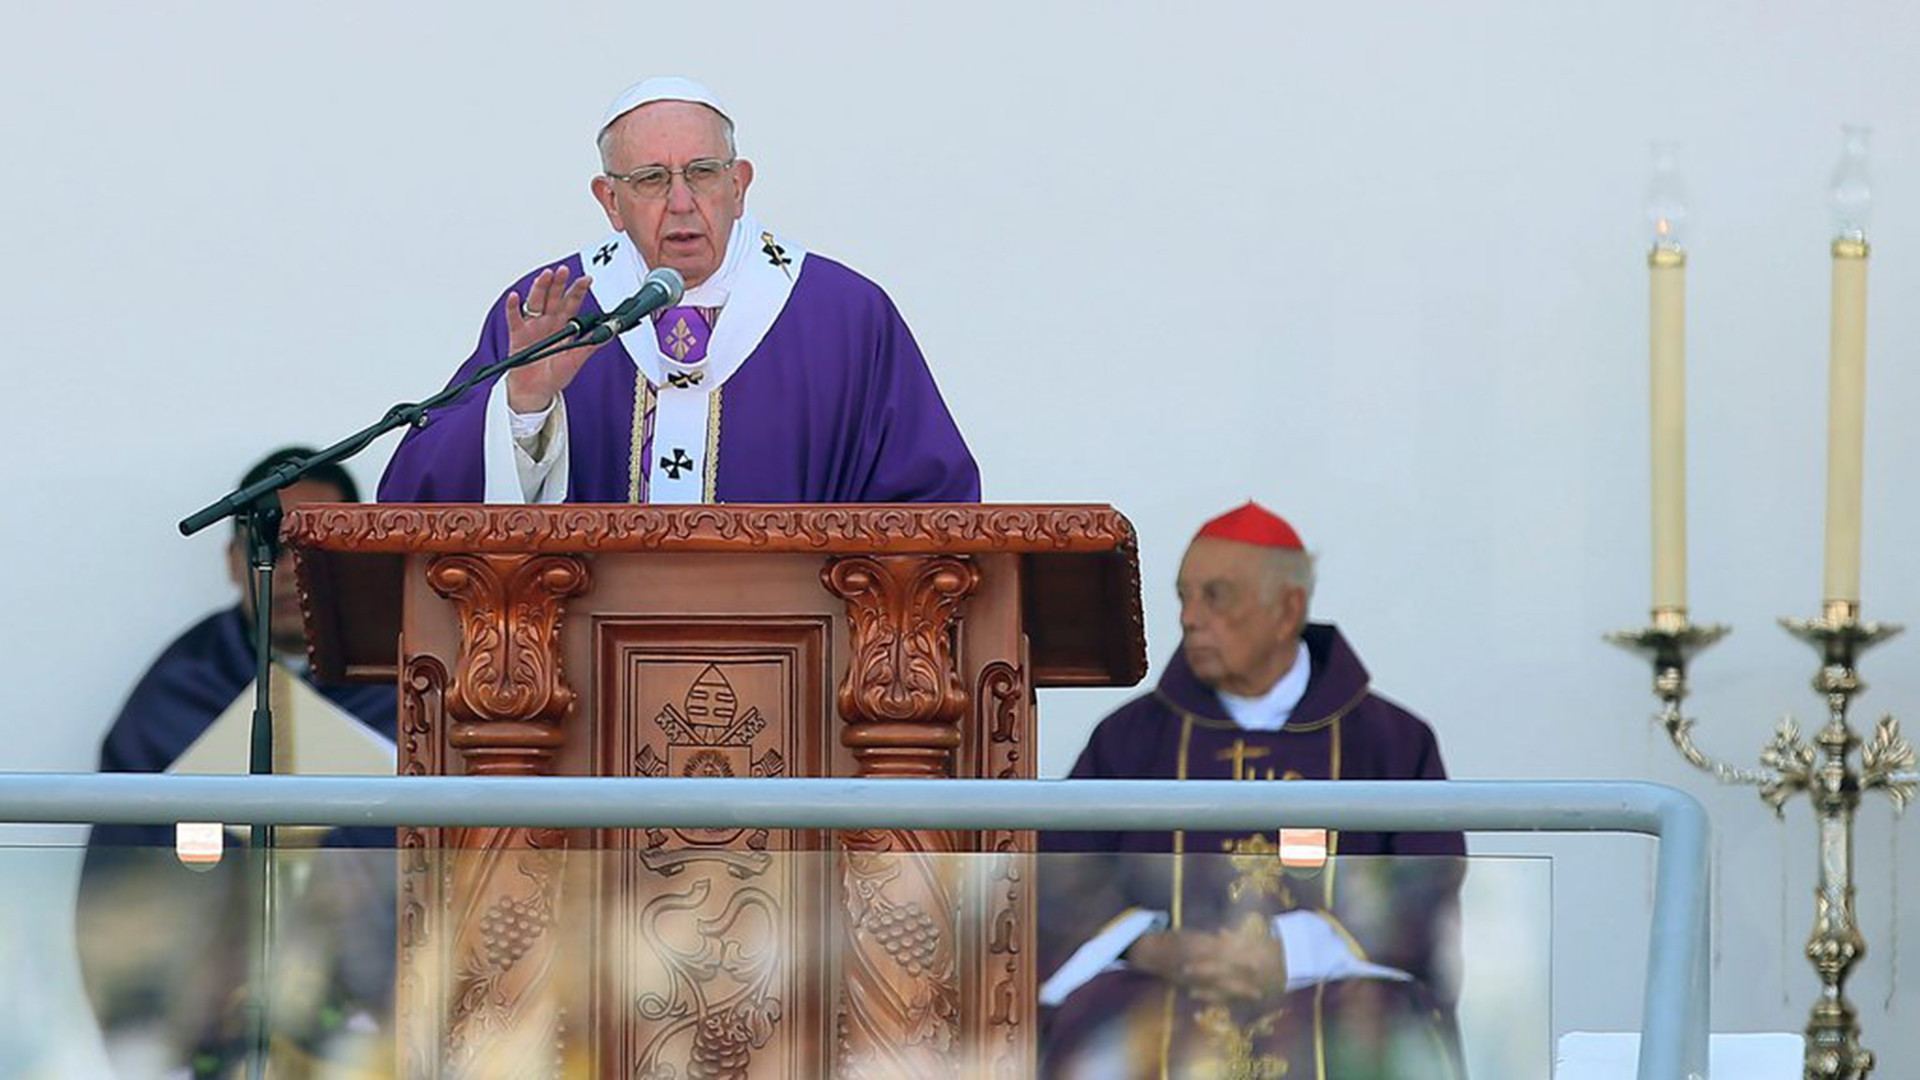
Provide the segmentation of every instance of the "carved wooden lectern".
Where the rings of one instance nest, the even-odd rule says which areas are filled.
[[[1136,548],[1131,524],[1108,506],[305,506],[287,518],[318,673],[330,678],[400,682],[400,772],[413,775],[803,776],[1032,778],[1035,774],[1035,688],[1133,684],[1146,671]],[[1021,833],[847,832],[637,828],[632,830],[416,829],[401,831],[399,1071],[409,1078],[470,1076],[713,1077],[1026,1077],[1033,1074],[1034,926],[1030,836]]]

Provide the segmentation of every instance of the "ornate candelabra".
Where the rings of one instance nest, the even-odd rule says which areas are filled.
[[[1860,1080],[1873,1070],[1875,1055],[1861,1045],[1856,1011],[1845,995],[1846,980],[1867,951],[1854,912],[1853,824],[1864,791],[1884,790],[1899,813],[1920,787],[1913,749],[1890,714],[1879,720],[1871,739],[1863,743],[1849,724],[1850,706],[1865,687],[1857,669],[1861,652],[1900,633],[1900,626],[1861,621],[1859,580],[1865,361],[1868,184],[1865,127],[1849,127],[1831,187],[1833,291],[1829,408],[1824,616],[1811,620],[1781,619],[1785,630],[1816,648],[1821,662],[1811,685],[1826,701],[1828,720],[1808,744],[1789,715],[1761,751],[1758,770],[1733,767],[1706,754],[1693,741],[1694,720],[1682,712],[1688,663],[1729,631],[1723,624],[1690,624],[1685,600],[1684,321],[1686,252],[1682,242],[1688,208],[1670,144],[1656,144],[1647,208],[1653,244],[1649,254],[1652,399],[1653,595],[1651,626],[1608,635],[1609,640],[1651,658],[1662,723],[1684,759],[1724,783],[1754,786],[1779,817],[1796,794],[1806,793],[1818,820],[1819,868],[1814,926],[1805,950],[1823,985],[1806,1027],[1805,1079]]]
[[[1761,797],[1780,817],[1794,795],[1804,792],[1811,801],[1819,823],[1819,875],[1814,926],[1805,951],[1823,986],[1806,1026],[1805,1077],[1811,1080],[1861,1080],[1873,1070],[1874,1054],[1861,1045],[1856,1011],[1845,995],[1845,981],[1867,950],[1855,917],[1852,849],[1854,818],[1863,792],[1879,788],[1902,810],[1920,785],[1913,746],[1901,735],[1896,717],[1882,716],[1871,739],[1863,744],[1848,722],[1852,699],[1866,688],[1856,669],[1860,652],[1901,632],[1899,625],[1859,621],[1857,605],[1830,601],[1823,619],[1781,619],[1786,631],[1813,646],[1822,659],[1811,685],[1826,700],[1828,720],[1809,745],[1790,716],[1782,721],[1760,754],[1758,770],[1737,768],[1713,758],[1697,746],[1691,733],[1696,721],[1682,712],[1688,661],[1729,632],[1725,625],[1691,625],[1684,609],[1656,608],[1649,627],[1607,635],[1610,641],[1650,657],[1655,693],[1663,703],[1659,719],[1685,760],[1725,783],[1757,786]]]

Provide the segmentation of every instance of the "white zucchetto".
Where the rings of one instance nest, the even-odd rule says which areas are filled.
[[[616,120],[628,112],[647,104],[663,101],[682,101],[700,104],[712,109],[731,123],[731,117],[712,92],[704,85],[694,80],[677,76],[656,76],[634,84],[623,91],[609,106],[595,135],[602,133]]]

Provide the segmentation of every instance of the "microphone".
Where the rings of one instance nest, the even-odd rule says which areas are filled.
[[[651,314],[677,304],[684,294],[683,277],[671,267],[660,267],[649,272],[639,290],[611,310],[598,315],[577,317],[569,322],[580,336],[581,344],[601,344],[634,327]]]

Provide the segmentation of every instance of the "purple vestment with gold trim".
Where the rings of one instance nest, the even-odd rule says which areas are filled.
[[[1383,1077],[1451,1080],[1462,1074],[1453,1008],[1457,978],[1455,927],[1465,848],[1461,833],[1334,833],[1324,836],[1332,860],[1322,866],[1283,866],[1278,831],[1261,836],[1192,832],[1043,833],[1039,971],[1044,979],[1093,936],[1129,909],[1168,913],[1173,929],[1263,931],[1275,914],[1303,910],[1323,914],[1366,962],[1405,971],[1413,980],[1351,978],[1326,981],[1256,1002],[1214,1003],[1125,965],[1097,974],[1044,1017],[1044,1076],[1323,1076],[1331,1080]],[[1312,623],[1304,632],[1313,676],[1284,728],[1269,733],[1240,728],[1177,652],[1153,692],[1123,706],[1098,725],[1070,775],[1075,778],[1218,779],[1222,780],[1445,779],[1445,770],[1432,729],[1412,713],[1371,692],[1367,671],[1335,626]]]
[[[981,494],[978,470],[903,319],[880,287],[833,260],[810,254],[776,320],[747,359],[720,389],[714,500],[725,503],[842,502],[978,502]],[[568,502],[620,503],[629,501],[637,368],[621,339],[595,350],[565,392],[570,456]],[[404,438],[379,485],[382,502],[477,502],[486,486],[483,458],[489,383],[433,413],[429,424]],[[502,293],[484,321],[477,348],[452,379],[456,382],[505,354],[509,342]],[[564,261],[576,279],[583,271],[577,254]],[[524,295],[537,270],[511,286]],[[583,312],[601,310],[590,295]]]

